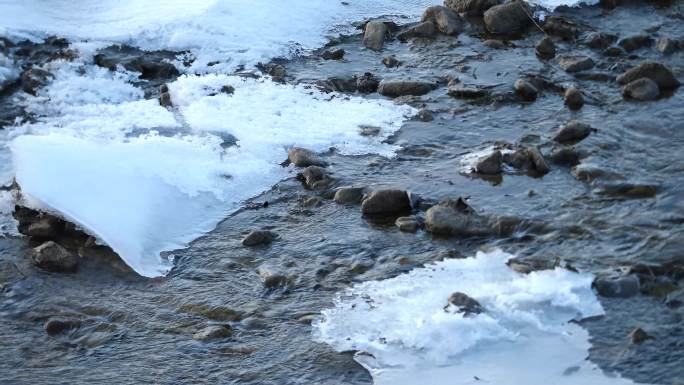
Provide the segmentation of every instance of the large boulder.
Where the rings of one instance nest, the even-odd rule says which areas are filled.
[[[462,14],[466,16],[482,16],[487,10],[501,3],[497,0],[445,0],[444,5],[448,8],[458,13]]]
[[[641,78],[648,78],[654,81],[658,85],[660,89],[671,89],[676,88],[681,84],[668,67],[661,63],[655,62],[645,62],[629,70],[617,77],[617,82],[622,85],[625,85]]]
[[[497,150],[490,154],[483,156],[479,158],[474,166],[474,171],[479,174],[490,175],[496,175],[502,173],[502,155],[501,151]]]
[[[457,13],[450,9],[442,6],[433,6],[426,9],[422,16],[422,22],[429,22],[433,23],[437,30],[441,33],[448,35],[457,35],[464,30],[464,22]]]
[[[484,14],[484,19],[485,25],[488,31],[494,34],[509,35],[513,35],[523,33],[532,23],[531,17],[529,11],[522,1],[514,1],[509,3],[494,6],[488,9]]]
[[[392,215],[411,211],[412,207],[410,198],[408,192],[404,190],[392,189],[385,189],[371,192],[362,202],[362,213],[366,215]]]
[[[435,88],[434,84],[429,82],[412,80],[383,80],[378,87],[378,92],[384,96],[393,97],[405,96],[406,95],[420,96],[428,93]]]
[[[348,186],[339,188],[335,193],[334,197],[334,201],[339,204],[356,204],[360,202],[363,196],[366,187],[360,187]]]
[[[384,21],[376,20],[374,21],[370,21],[366,24],[364,34],[363,41],[363,45],[372,50],[376,51],[380,51],[384,44],[385,38],[388,32],[388,29]]]
[[[35,248],[32,257],[32,261],[34,265],[45,270],[56,272],[75,272],[78,265],[78,257],[65,248],[53,241],[49,241]]]
[[[447,199],[432,207],[426,212],[425,225],[427,231],[434,234],[450,236],[462,236],[485,235],[493,234],[488,218],[477,214],[461,199]]]

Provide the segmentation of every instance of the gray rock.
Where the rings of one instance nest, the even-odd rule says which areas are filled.
[[[501,3],[497,0],[445,0],[444,5],[458,13],[468,16],[482,16],[486,10]]]
[[[288,161],[292,164],[297,167],[302,167],[315,166],[324,167],[328,164],[324,161],[313,152],[303,148],[295,147],[288,150]]]
[[[409,195],[405,190],[389,189],[379,190],[371,192],[362,202],[362,213],[366,215],[390,215],[410,211],[412,208]]]
[[[269,63],[262,66],[262,71],[271,76],[274,81],[278,82],[282,82],[285,80],[286,72],[285,68],[282,65],[274,63]]]
[[[629,336],[628,336],[632,344],[640,344],[648,340],[653,338],[645,331],[641,328],[638,327],[636,328],[630,332]]]
[[[609,47],[603,51],[603,55],[610,57],[616,57],[620,56],[624,54],[624,50],[619,47]]]
[[[535,51],[536,55],[543,59],[549,59],[555,57],[556,53],[556,46],[552,39],[547,36],[542,39],[537,43],[535,47]]]
[[[664,301],[665,305],[669,307],[670,308],[676,309],[681,307],[684,306],[684,290],[677,290],[679,291],[675,291],[668,294]]]
[[[668,55],[680,49],[680,44],[675,40],[671,39],[667,37],[661,37],[657,42],[656,47],[658,51],[665,55]]]
[[[577,110],[581,109],[584,103],[584,99],[581,91],[576,88],[572,87],[565,90],[564,95],[564,102],[567,107],[572,110]]]
[[[455,200],[447,199],[434,206],[427,210],[425,221],[426,230],[431,233],[440,235],[455,236],[489,235],[493,233],[487,218],[477,214],[461,199]]]
[[[400,231],[405,232],[409,232],[413,233],[416,232],[420,225],[420,224],[415,216],[408,216],[406,217],[400,217],[396,219],[395,224],[399,229]]]
[[[235,90],[235,89],[233,86],[229,85],[223,85],[220,89],[220,93],[232,95],[230,94],[234,94]]]
[[[193,334],[193,339],[205,342],[224,338],[228,337],[232,335],[232,328],[222,325],[211,325],[213,326],[208,326],[201,330]]]
[[[479,88],[475,86],[471,86],[459,84],[455,84],[448,87],[448,95],[455,98],[460,99],[474,99],[486,96],[487,94],[486,90]]]
[[[339,49],[332,49],[324,51],[321,55],[322,58],[328,60],[340,60],[344,57],[345,53],[344,49],[337,48]]]
[[[424,108],[420,110],[419,111],[417,115],[418,119],[423,122],[429,122],[435,120],[431,111],[425,108]]]
[[[303,171],[298,174],[297,178],[304,183],[305,186],[309,189],[315,190],[327,188],[332,181],[332,180],[327,174],[324,168],[317,166],[307,166]]]
[[[363,41],[363,45],[372,50],[376,51],[380,51],[384,44],[386,34],[387,36],[388,30],[386,25],[383,21],[377,20],[371,21],[366,24],[364,34]]]
[[[392,97],[406,96],[407,95],[419,96],[427,94],[435,88],[434,84],[429,82],[410,80],[383,80],[380,84],[378,90],[379,93],[385,96]]]
[[[527,100],[535,100],[538,96],[539,92],[537,88],[533,83],[528,80],[524,79],[517,79],[515,83],[514,82],[514,87],[516,94]]]
[[[476,300],[464,293],[460,292],[453,292],[448,299],[448,303],[445,309],[449,309],[449,306],[453,306],[457,308],[457,313],[463,313],[466,317],[484,312],[483,306]]]
[[[593,285],[599,295],[612,298],[628,298],[639,294],[640,290],[640,285],[637,276],[633,275],[627,275],[629,276],[611,277],[601,277],[594,280]]]
[[[399,60],[397,60],[395,56],[391,55],[392,56],[387,56],[382,59],[381,61],[386,67],[390,68],[397,67],[401,64]]]
[[[264,286],[269,289],[286,286],[289,282],[289,279],[287,275],[276,268],[272,266],[263,265],[258,268],[257,272]]]
[[[377,78],[371,73],[364,73],[363,75],[358,77],[356,81],[356,87],[360,93],[372,93],[377,91],[379,86],[379,82]]]
[[[651,46],[653,44],[653,40],[650,36],[646,35],[637,35],[624,38],[618,41],[618,45],[624,49],[625,51],[630,52],[642,48]]]
[[[37,68],[31,68],[24,71],[20,76],[20,82],[22,90],[27,93],[35,96],[38,89],[43,87],[55,77],[52,74],[44,70]]]
[[[421,21],[424,22],[432,22],[438,31],[443,34],[450,35],[457,35],[464,30],[464,22],[457,13],[450,9],[442,6],[431,6],[424,11]]]
[[[625,85],[622,91],[623,97],[627,99],[632,99],[640,101],[647,101],[654,100],[661,94],[657,83],[648,78],[640,78]]]
[[[68,330],[78,328],[80,325],[80,320],[76,319],[59,317],[51,317],[46,321],[44,325],[44,329],[48,335],[55,335],[60,334]]]
[[[590,69],[594,67],[594,61],[590,57],[582,55],[574,55],[569,54],[563,55],[558,57],[559,66],[565,71],[570,73],[582,71]]]
[[[553,140],[560,143],[564,143],[577,142],[582,140],[591,134],[594,129],[588,125],[575,120],[572,120],[561,126],[557,133],[553,138]]]
[[[64,228],[64,222],[52,216],[45,216],[38,219],[36,222],[30,223],[22,233],[28,236],[43,239],[54,239],[60,236]]]
[[[654,81],[660,89],[670,89],[678,87],[680,83],[669,68],[662,63],[654,62],[645,62],[629,70],[616,78],[617,82],[622,85],[625,85],[641,78],[648,78]]]
[[[160,94],[159,101],[160,105],[164,107],[172,107],[173,105],[170,94],[167,92],[165,92]]]
[[[483,45],[490,48],[495,49],[502,49],[506,48],[506,44],[502,41],[497,39],[488,39],[483,42]]]
[[[550,167],[541,153],[536,147],[531,147],[526,150],[531,160],[533,165],[536,172],[542,175],[546,174],[550,171]]]
[[[410,27],[404,30],[397,34],[397,38],[401,41],[404,42],[412,38],[431,38],[435,36],[437,30],[434,24],[430,21],[426,21]]]
[[[562,16],[553,15],[546,18],[543,25],[543,29],[547,34],[560,37],[565,40],[576,40],[580,35],[582,28],[572,20]]]
[[[579,161],[579,155],[574,147],[564,147],[553,148],[549,157],[551,161],[557,164],[572,165],[576,165]]]
[[[490,154],[482,157],[478,159],[474,167],[474,171],[479,174],[492,175],[500,174],[502,171],[502,155],[501,151],[497,150]]]
[[[60,245],[52,241],[49,241],[33,249],[32,261],[34,265],[45,270],[56,272],[75,272],[78,265],[78,257]]]
[[[484,14],[484,22],[488,31],[494,34],[509,35],[513,35],[523,33],[532,23],[529,11],[524,3],[520,1],[515,1],[508,3],[494,6],[488,9]]]
[[[274,240],[278,238],[277,234],[271,231],[265,230],[253,230],[243,239],[242,244],[248,247],[252,247],[260,245],[270,244]]]
[[[334,197],[334,201],[339,204],[356,204],[360,202],[363,196],[366,187],[358,187],[351,186],[347,187],[342,187],[338,189],[335,193]]]
[[[618,36],[601,32],[591,32],[584,38],[583,43],[587,46],[593,49],[605,49],[609,47],[613,43],[617,40],[617,37]]]
[[[623,182],[617,183],[601,184],[594,192],[599,195],[615,197],[636,198],[647,198],[654,197],[660,189],[660,186],[652,184],[633,183]]]

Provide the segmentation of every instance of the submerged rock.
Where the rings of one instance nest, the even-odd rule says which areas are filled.
[[[448,35],[457,35],[464,30],[464,22],[457,13],[450,9],[443,6],[431,6],[424,11],[421,20],[423,22],[432,22],[436,28],[440,33]]]
[[[596,189],[596,194],[614,197],[637,198],[649,198],[655,196],[659,190],[659,186],[651,184],[623,183],[614,183],[610,184],[605,184]]]
[[[654,81],[660,89],[670,89],[677,88],[680,84],[680,83],[669,68],[662,63],[654,62],[645,62],[629,70],[616,78],[617,82],[622,85],[625,85],[641,78],[648,78]]]
[[[537,43],[535,47],[535,51],[536,55],[543,59],[550,59],[556,56],[556,48],[555,44],[551,38],[547,36],[542,39]]]
[[[631,99],[641,101],[647,101],[654,100],[661,94],[657,83],[648,78],[644,77],[633,81],[627,84],[623,87],[622,94],[625,99]]]
[[[412,207],[409,195],[406,190],[390,189],[383,190],[375,190],[362,200],[362,213],[366,215],[391,215],[411,211]]]
[[[625,51],[630,52],[642,48],[651,46],[653,43],[653,39],[648,35],[636,35],[625,38],[621,39],[617,44],[625,50]]]
[[[444,308],[447,309],[451,306],[457,307],[457,313],[463,313],[465,317],[482,313],[484,310],[483,306],[476,300],[464,293],[460,292],[455,292],[450,295],[448,301],[448,305]]]
[[[591,32],[584,38],[583,43],[587,46],[593,49],[606,49],[617,40],[617,35],[609,34],[601,32]]]
[[[564,96],[564,102],[567,107],[572,110],[577,110],[581,109],[584,103],[584,99],[581,91],[576,88],[572,87],[565,90]]]
[[[193,339],[205,342],[228,337],[232,335],[232,330],[230,327],[222,325],[213,325],[205,328],[193,334]]]
[[[278,238],[277,234],[271,231],[265,230],[253,230],[243,239],[242,243],[244,246],[251,247],[260,245],[269,244],[274,240]]]
[[[130,46],[122,45],[112,45],[112,46],[99,50],[97,54],[93,57],[94,63],[99,66],[115,71],[119,65],[130,71],[139,72],[141,79],[166,82],[175,80],[180,74],[179,70],[171,63],[177,56],[177,52],[165,51],[144,51]]]
[[[420,225],[418,219],[414,216],[408,216],[406,217],[400,217],[396,219],[395,224],[399,229],[400,231],[405,232],[412,232],[410,233],[416,232]]]
[[[55,77],[47,71],[43,70],[39,68],[30,68],[21,73],[20,78],[20,84],[23,91],[34,96],[36,95],[38,89],[43,87]]]
[[[594,61],[590,57],[582,55],[575,55],[568,54],[559,56],[558,61],[561,68],[565,71],[570,73],[588,70],[594,67]]]
[[[49,335],[56,335],[72,329],[78,328],[81,324],[80,320],[71,318],[57,317],[51,317],[45,322],[44,327],[45,332]]]
[[[34,265],[45,270],[55,272],[75,272],[78,265],[78,257],[62,246],[52,241],[49,241],[33,249],[32,261]]]
[[[506,44],[501,40],[495,39],[488,39],[483,42],[483,45],[490,48],[495,49],[502,49],[506,48]]]
[[[410,80],[384,80],[379,84],[378,91],[379,93],[385,96],[392,97],[406,96],[407,95],[419,96],[427,94],[435,88],[434,84],[429,82]]]
[[[531,14],[523,2],[515,0],[509,3],[494,6],[488,9],[484,14],[484,22],[488,31],[494,34],[509,35],[519,34],[525,32],[532,23]]]
[[[673,53],[681,48],[682,43],[667,37],[661,37],[656,44],[656,49],[664,55],[668,55]]]
[[[364,34],[363,41],[363,45],[372,50],[376,51],[380,51],[384,45],[385,37],[388,32],[385,22],[378,20],[370,21],[366,24]]]
[[[526,150],[532,162],[534,169],[538,174],[543,175],[547,174],[550,170],[550,167],[541,153],[538,148],[534,147],[530,147],[526,149]]]
[[[160,94],[159,100],[159,104],[164,107],[173,107],[173,102],[172,104],[171,96],[169,92],[164,92]]]
[[[334,201],[339,204],[356,204],[360,202],[363,197],[365,187],[356,187],[351,186],[347,187],[342,187],[338,189],[335,193],[334,197]]]
[[[565,40],[574,40],[578,38],[582,29],[577,23],[563,16],[552,15],[545,19],[543,26],[543,29],[547,34],[560,37]]]
[[[400,61],[393,55],[389,56],[387,56],[382,58],[381,62],[388,68],[398,67],[401,64]]]
[[[304,148],[294,147],[288,151],[288,161],[296,167],[302,167],[315,166],[324,167],[328,164],[324,161],[313,152]]]
[[[427,210],[425,221],[426,230],[431,233],[441,235],[456,236],[490,235],[495,233],[489,222],[489,218],[477,214],[460,198],[458,199],[446,199]]]
[[[458,13],[468,16],[482,16],[487,10],[496,5],[500,4],[500,1],[496,0],[445,0],[444,5]]]
[[[579,162],[579,155],[574,147],[566,147],[562,147],[554,148],[551,152],[549,157],[552,162],[559,164],[574,165]]]
[[[627,275],[629,276],[611,277],[600,277],[595,279],[592,285],[596,290],[598,294],[604,297],[621,298],[628,298],[639,294],[640,290],[640,286],[638,278],[634,275]]]
[[[289,282],[289,277],[284,273],[280,271],[275,267],[266,265],[262,265],[256,270],[265,287],[269,289],[286,286]]]
[[[581,122],[574,120],[572,120],[561,126],[557,133],[553,138],[554,141],[561,143],[566,143],[577,142],[582,140],[589,136],[594,129],[590,126]]]
[[[372,93],[377,91],[379,86],[379,80],[371,73],[364,73],[364,75],[358,77],[356,81],[356,87],[359,92],[364,93]]]
[[[487,94],[486,90],[479,88],[475,86],[471,86],[459,84],[455,84],[448,87],[448,95],[455,98],[462,99],[474,99],[486,96]]]

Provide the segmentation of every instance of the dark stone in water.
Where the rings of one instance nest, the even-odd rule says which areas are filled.
[[[584,99],[581,91],[573,87],[566,89],[564,96],[564,102],[567,107],[572,110],[577,110],[581,109],[584,103]]]
[[[378,79],[371,73],[365,73],[365,74],[357,78],[356,82],[356,86],[359,92],[364,93],[372,93],[377,91],[380,83]]]
[[[334,201],[339,204],[356,204],[360,202],[363,197],[365,187],[355,187],[352,186],[348,187],[342,187],[338,189],[335,193],[334,197]]]
[[[482,313],[484,309],[480,303],[476,300],[464,293],[460,292],[453,292],[448,299],[448,303],[445,307],[446,310],[450,305],[458,308],[457,313],[463,313],[465,317]]]
[[[455,98],[462,99],[474,99],[483,97],[487,95],[487,91],[483,89],[479,88],[475,86],[470,86],[458,84],[455,84],[448,87],[448,95]]]
[[[78,257],[65,248],[53,241],[49,241],[35,248],[32,258],[32,261],[34,265],[45,270],[55,272],[75,272],[78,265]]]
[[[383,80],[379,85],[378,92],[384,96],[393,97],[405,96],[408,95],[419,96],[427,94],[435,88],[434,84],[429,82],[410,80]]]
[[[317,166],[307,166],[303,171],[298,174],[297,178],[304,183],[307,188],[314,190],[323,189],[327,187],[333,181],[327,174],[324,168]]]
[[[660,90],[657,83],[648,78],[644,77],[633,81],[627,84],[623,87],[622,94],[625,99],[631,99],[639,101],[646,101],[655,100],[660,94]]]
[[[272,266],[261,266],[256,270],[263,283],[266,288],[271,289],[286,286],[290,281],[287,275],[279,271]]]
[[[640,290],[640,284],[637,276],[633,275],[627,275],[629,276],[611,277],[600,277],[595,279],[592,285],[596,290],[598,294],[604,297],[617,298],[628,298],[639,294]]]
[[[544,175],[550,172],[550,167],[541,153],[536,147],[530,147],[526,149],[526,150],[532,162],[534,170],[540,175]]]
[[[482,16],[487,10],[496,5],[500,4],[500,1],[496,0],[445,0],[444,5],[458,13],[468,16]]]
[[[170,94],[167,92],[165,92],[160,94],[159,102],[161,106],[166,107],[172,107],[173,105]]]
[[[383,190],[376,190],[369,194],[362,202],[362,213],[365,215],[391,215],[411,211],[412,207],[409,195],[406,190],[390,189]]]
[[[514,88],[517,94],[523,98],[530,101],[535,100],[537,97],[539,92],[536,86],[531,82],[525,79],[518,79],[514,84]]]
[[[436,33],[436,29],[434,24],[430,21],[426,21],[410,27],[397,34],[397,38],[401,41],[404,42],[412,38],[429,38],[434,37]]]
[[[648,35],[636,35],[621,39],[618,43],[618,45],[628,52],[634,51],[638,49],[651,46],[653,43],[653,39]]]
[[[550,59],[556,56],[556,48],[555,44],[551,38],[547,36],[542,39],[537,43],[535,47],[535,51],[536,55],[543,59]]]
[[[497,150],[488,155],[482,157],[478,159],[474,167],[474,171],[477,173],[487,175],[494,175],[502,173],[502,155],[501,151]]]
[[[46,71],[38,68],[32,68],[23,72],[20,77],[20,82],[22,90],[27,93],[35,96],[38,89],[44,87],[53,77],[53,75]]]
[[[392,55],[393,56],[388,56],[384,57],[381,61],[386,67],[390,68],[397,67],[401,64],[399,60],[394,56]]]
[[[332,50],[327,50],[322,53],[321,56],[323,59],[330,60],[340,60],[344,57],[345,53],[346,52],[342,49],[330,49]]]
[[[44,325],[44,329],[48,335],[55,335],[60,334],[68,330],[78,328],[80,325],[80,321],[76,319],[65,318],[59,317],[54,317],[47,320]]]
[[[654,62],[645,62],[629,70],[616,78],[617,82],[622,85],[625,85],[641,78],[648,78],[654,81],[658,85],[660,89],[670,89],[677,88],[680,84],[680,83],[669,68],[662,63]]]
[[[242,243],[244,246],[251,247],[261,245],[270,244],[274,240],[278,238],[277,234],[271,231],[265,230],[253,230],[243,239]]]
[[[549,157],[551,161],[557,164],[574,165],[579,162],[579,155],[574,147],[559,147],[553,149]]]
[[[489,223],[489,218],[477,214],[460,198],[455,200],[451,199],[446,199],[427,210],[425,220],[426,230],[431,233],[440,235],[455,236],[491,235],[496,233]]]
[[[460,17],[457,13],[450,9],[443,6],[431,6],[424,11],[421,20],[423,22],[429,22],[433,23],[437,30],[441,33],[447,35],[457,35],[463,31],[465,22]]]
[[[529,10],[523,1],[512,1],[512,2],[491,7],[484,14],[484,22],[488,31],[494,34],[507,35],[515,35],[525,32],[532,23]]]
[[[575,22],[565,17],[554,15],[547,17],[543,25],[543,29],[547,34],[560,37],[565,40],[573,40],[577,39],[583,29]]]
[[[506,44],[502,41],[497,39],[488,39],[483,42],[483,45],[490,48],[495,49],[502,49],[506,48]]]
[[[682,48],[682,43],[667,37],[661,37],[657,42],[656,46],[657,50],[661,52],[662,54],[667,55],[671,54],[678,50]]]
[[[588,70],[594,67],[594,61],[590,57],[582,55],[566,54],[558,57],[559,66],[565,71],[570,73]]]
[[[376,51],[380,51],[384,44],[385,38],[388,32],[385,22],[378,20],[374,20],[376,21],[371,21],[366,24],[364,34],[363,41],[363,45],[372,50]]]
[[[180,74],[177,68],[168,61],[176,59],[177,53],[169,51],[144,51],[130,46],[122,45],[114,45],[109,47],[99,50],[94,59],[95,64],[113,71],[120,65],[129,71],[140,72],[140,79],[163,81],[168,82],[176,79]]]
[[[617,35],[609,34],[601,32],[591,32],[584,38],[583,43],[587,46],[593,49],[605,49],[609,47],[613,43],[617,40]]]
[[[193,334],[193,339],[200,341],[206,342],[219,339],[228,337],[232,335],[232,330],[229,326],[223,325],[211,325],[213,326],[208,326],[201,330]]]
[[[288,161],[296,167],[302,167],[315,166],[324,167],[328,164],[324,161],[313,152],[304,148],[294,147],[288,151]]]
[[[277,82],[285,82],[286,72],[285,68],[281,65],[276,63],[266,63],[268,64],[258,66],[260,70],[272,77],[273,80]]]
[[[614,197],[637,198],[649,198],[655,196],[658,192],[660,186],[645,184],[623,183],[617,183],[615,184],[607,184],[599,187],[596,192],[596,194]]]
[[[559,130],[553,138],[554,141],[561,143],[568,143],[577,142],[582,140],[589,136],[594,129],[588,125],[575,120],[573,120],[561,126]]]
[[[321,89],[325,92],[355,92],[357,89],[357,79],[354,77],[343,78],[341,77],[331,77],[325,80],[318,80],[315,84]]]
[[[396,219],[395,224],[399,229],[400,231],[405,232],[409,232],[413,233],[416,232],[420,225],[418,219],[414,216],[408,216],[406,217],[400,217]]]
[[[640,344],[644,342],[649,339],[653,338],[646,332],[641,328],[637,327],[629,334],[629,338],[632,344]]]

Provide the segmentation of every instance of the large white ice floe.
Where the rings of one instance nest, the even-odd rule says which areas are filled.
[[[143,100],[135,88],[128,88],[123,76],[95,70],[84,76],[65,63],[65,69],[56,71],[55,81],[30,102],[29,108],[50,113],[36,122],[13,128],[15,137],[10,146],[17,180],[29,205],[59,213],[108,244],[139,274],[152,277],[165,274],[171,266],[159,253],[181,247],[212,228],[243,201],[257,195],[294,172],[279,165],[285,158],[289,147],[302,146],[318,151],[334,148],[345,154],[393,154],[395,147],[381,142],[401,127],[403,120],[415,112],[412,108],[384,101],[322,93],[299,86],[280,85],[264,79],[258,80],[224,75],[184,76],[170,86],[173,99],[178,108],[176,114],[158,105],[157,100]],[[363,137],[359,125],[371,125],[381,128],[378,137]],[[235,138],[236,145],[225,148],[225,133]],[[226,84],[235,88],[233,95],[217,92]]]
[[[322,319],[314,323],[314,335],[317,340],[330,344],[338,351],[357,351],[355,358],[370,371],[376,385],[396,385],[411,384],[450,385],[484,383],[493,384],[569,384],[631,384],[628,380],[617,377],[609,377],[587,359],[589,346],[588,333],[578,325],[569,321],[603,314],[602,308],[591,290],[591,275],[574,273],[560,268],[523,275],[508,268],[505,263],[512,255],[497,250],[489,252],[479,252],[475,258],[445,260],[391,279],[358,284],[339,296],[331,309],[323,311]],[[446,308],[448,297],[455,292],[465,293],[478,301],[486,309],[484,313],[466,316]]]

